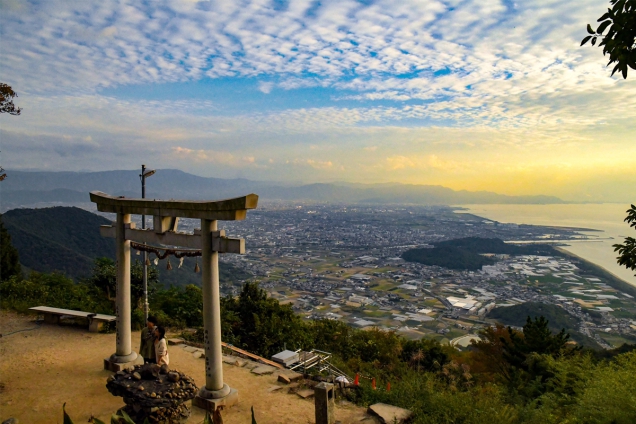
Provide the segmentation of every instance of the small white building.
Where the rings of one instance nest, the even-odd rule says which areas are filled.
[[[375,324],[375,322],[367,320],[361,319],[360,319],[356,321],[352,324],[358,327],[363,327],[374,326]]]

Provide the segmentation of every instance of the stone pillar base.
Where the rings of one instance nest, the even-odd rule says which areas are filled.
[[[139,355],[133,352],[135,356],[129,355],[125,358],[123,362],[119,362],[122,360],[122,357],[117,357],[113,354],[110,358],[104,359],[104,369],[109,371],[116,372],[123,370],[131,366],[140,365],[144,365],[144,359]]]
[[[212,414],[220,407],[223,407],[223,409],[227,409],[239,403],[238,391],[235,389],[230,389],[229,394],[223,397],[219,398],[202,398],[199,393],[192,401],[192,406],[194,406],[205,410]]]

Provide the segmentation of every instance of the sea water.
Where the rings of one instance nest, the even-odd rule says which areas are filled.
[[[598,230],[602,232],[581,232],[589,237],[587,240],[570,241],[563,248],[576,255],[603,268],[617,277],[631,284],[636,286],[636,272],[618,265],[616,261],[617,255],[612,245],[618,243],[622,243],[627,236],[636,237],[636,231],[624,221],[629,204],[555,204],[553,205],[460,205],[468,210],[463,211],[503,223],[509,223],[582,228]]]

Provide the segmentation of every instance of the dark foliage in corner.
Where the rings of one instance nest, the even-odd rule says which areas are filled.
[[[633,237],[626,237],[623,244],[617,244],[613,245],[615,251],[619,253],[619,257],[617,259],[618,264],[622,265],[631,270],[636,271],[636,239]],[[632,204],[631,207],[627,211],[627,216],[624,221],[628,223],[630,227],[636,229],[636,206]]]
[[[624,79],[627,79],[628,67],[636,70],[636,0],[610,0],[612,7],[597,20],[599,26],[594,30],[590,24],[586,25],[588,34],[581,42],[581,47],[591,40],[591,45],[595,45],[598,39],[601,39],[599,47],[603,46],[603,55],[609,55],[609,61],[607,65],[616,64],[612,71],[612,75],[618,71],[622,73]],[[606,34],[604,30],[608,30]]]
[[[7,113],[11,115],[20,115],[21,109],[15,106],[12,100],[19,95],[8,85],[4,83],[0,83],[0,113]]]

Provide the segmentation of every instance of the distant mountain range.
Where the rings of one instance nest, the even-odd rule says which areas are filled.
[[[343,203],[439,205],[476,204],[545,204],[564,203],[561,199],[551,196],[510,196],[484,191],[473,192],[464,190],[456,191],[442,186],[401,184],[397,183],[381,184],[322,183],[299,185],[289,185],[282,183],[253,181],[245,179],[227,179],[199,177],[179,170],[159,170],[147,180],[147,197],[161,199],[213,199],[226,198],[255,193],[263,200],[309,201]],[[48,203],[68,204],[89,203],[89,191],[99,190],[109,194],[130,197],[140,197],[139,171],[118,170],[97,172],[40,172],[8,171],[9,177],[2,182],[2,210]]]

